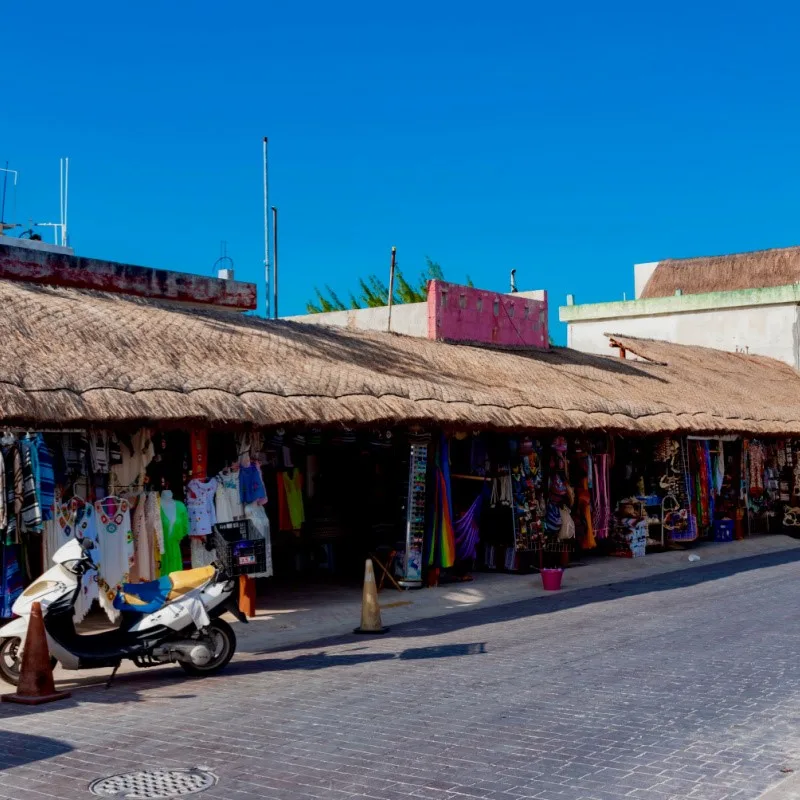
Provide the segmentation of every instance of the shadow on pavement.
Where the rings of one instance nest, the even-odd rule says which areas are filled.
[[[236,676],[274,671],[314,670],[398,659],[419,660],[484,654],[487,646],[482,642],[474,642],[410,648],[400,652],[327,654],[322,648],[352,644],[364,645],[366,639],[352,635],[338,635],[292,645],[267,649],[253,653],[248,658],[236,659],[218,676],[202,680],[187,678],[176,665],[119,675],[110,691],[105,690],[99,677],[78,678],[69,688],[75,692],[72,698],[47,706],[32,708],[0,704],[0,720],[30,713],[43,713],[49,708],[61,708],[78,705],[78,701],[108,704],[132,702],[162,702],[169,699],[190,699],[205,690],[202,684]],[[503,605],[469,610],[395,625],[387,635],[375,638],[383,642],[406,638],[438,635],[484,625],[555,613],[597,602],[693,586],[746,572],[800,562],[800,548],[712,564],[692,564],[681,570],[594,587],[533,597]],[[154,698],[142,697],[139,693],[171,684],[175,686],[175,693]],[[321,652],[301,654],[293,658],[279,658],[279,654],[300,650],[316,650]]]
[[[59,740],[26,734],[15,731],[0,731],[0,772],[6,769],[25,765],[70,752],[74,749],[68,744]]]
[[[504,622],[567,610],[593,603],[656,592],[685,588],[755,570],[800,562],[800,548],[758,555],[713,564],[687,563],[686,568],[662,574],[564,592],[556,592],[502,605],[480,608],[394,625],[383,639],[437,635],[497,622]],[[351,635],[338,635],[301,643],[256,651],[256,655],[314,648],[364,640]],[[567,569],[564,579],[568,587],[569,573]]]

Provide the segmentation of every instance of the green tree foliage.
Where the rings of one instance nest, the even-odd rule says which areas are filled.
[[[314,313],[370,307],[379,307],[388,305],[389,291],[388,285],[374,274],[358,279],[358,293],[349,293],[348,298],[349,304],[345,305],[337,294],[326,284],[323,291],[318,287],[314,287],[315,299],[307,302],[306,309],[308,313]],[[407,280],[400,269],[396,269],[393,304],[424,302],[427,298],[427,288],[429,280],[444,280],[444,274],[440,265],[426,257],[426,266],[417,280]],[[468,285],[473,286],[472,282],[468,279]]]

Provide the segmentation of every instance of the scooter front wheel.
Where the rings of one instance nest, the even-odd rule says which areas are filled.
[[[229,662],[236,651],[236,636],[230,625],[221,619],[214,619],[208,627],[209,637],[203,637],[203,641],[209,644],[212,650],[212,659],[206,664],[202,666],[185,662],[178,662],[187,674],[198,677],[204,677],[219,673]]]
[[[17,686],[19,682],[21,663],[21,656],[20,651],[21,639],[17,637],[11,637],[0,640],[0,678],[13,686]],[[51,668],[55,668],[58,660],[50,656]]]

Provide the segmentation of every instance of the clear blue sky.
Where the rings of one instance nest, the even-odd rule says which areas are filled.
[[[390,246],[397,245],[400,267],[411,276],[421,271],[426,254],[441,263],[448,278],[504,291],[510,267],[517,267],[520,287],[549,289],[555,338],[563,341],[556,310],[570,291],[582,302],[617,299],[632,291],[633,262],[800,244],[800,192],[798,14],[788,3],[498,2],[216,2],[44,2],[14,3],[3,11],[0,160],[20,170],[18,217],[57,218],[59,157],[71,156],[70,226],[72,243],[80,254],[209,274],[225,239],[240,278],[258,281],[263,303],[261,137],[270,136],[271,198],[281,212],[281,312],[301,313],[314,284],[328,283],[345,296],[362,273],[388,273]]]

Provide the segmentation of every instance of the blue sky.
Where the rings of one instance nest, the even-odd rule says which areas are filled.
[[[261,138],[270,137],[271,200],[281,209],[281,313],[301,313],[315,285],[327,283],[344,295],[365,272],[387,273],[392,244],[407,276],[421,272],[426,254],[443,265],[447,278],[503,291],[514,266],[520,287],[549,289],[555,339],[565,338],[555,319],[567,291],[583,303],[631,296],[633,262],[800,244],[797,10],[769,3],[465,2],[228,2],[55,3],[47,1],[4,8],[2,56],[6,90],[0,117],[0,160],[21,171],[17,205],[19,219],[58,217],[58,156],[71,157],[70,227],[72,243],[80,254],[208,274],[225,239],[241,279],[258,281],[263,303]]]

